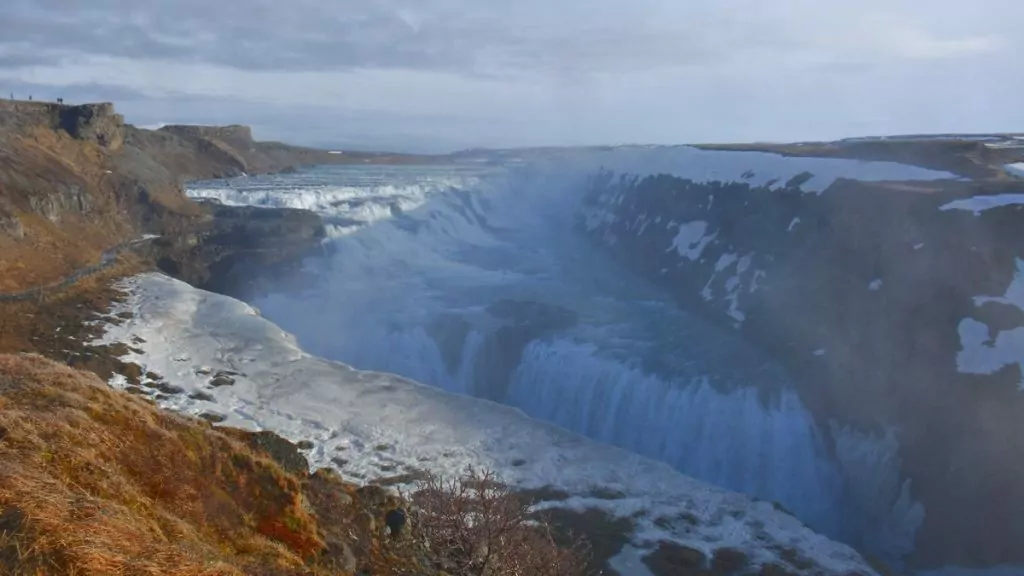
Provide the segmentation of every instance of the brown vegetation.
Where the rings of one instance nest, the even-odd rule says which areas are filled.
[[[169,575],[349,575],[361,570],[379,576],[406,574],[440,574],[443,566],[451,576],[582,575],[580,546],[560,550],[545,524],[532,524],[527,507],[485,474],[450,483],[428,480],[411,504],[383,487],[350,485],[330,470],[307,474],[299,450],[283,439],[231,429],[217,429],[204,422],[161,411],[147,401],[111,389],[96,377],[33,355],[0,355],[0,508],[0,572],[11,576],[80,574]],[[385,515],[399,506],[412,510],[411,527],[398,538],[388,537],[384,528]]]
[[[493,474],[470,471],[466,477],[446,481],[435,477],[428,478],[413,500],[417,507],[414,522],[432,550],[436,551],[436,561],[445,572],[469,576],[581,576],[585,574],[589,550],[584,540],[572,539],[568,546],[559,546],[547,521],[537,522],[528,502],[497,481]]]

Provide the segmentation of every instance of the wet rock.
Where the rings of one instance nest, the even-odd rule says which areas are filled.
[[[762,566],[758,572],[758,576],[799,576],[797,573],[782,565],[777,563],[770,563]]]
[[[125,387],[125,392],[132,395],[143,396],[150,393],[137,386],[131,385]]]
[[[501,320],[504,325],[488,335],[477,357],[475,368],[478,374],[484,375],[481,381],[486,382],[486,387],[475,391],[474,395],[499,402],[506,398],[512,374],[521,362],[523,352],[529,343],[548,334],[571,327],[578,321],[575,312],[561,307],[545,303],[504,299],[494,303],[487,308],[488,313],[496,319]]]
[[[218,372],[209,382],[210,386],[215,388],[227,386],[233,386],[235,383],[235,379],[223,373]]]
[[[701,575],[707,566],[707,559],[704,553],[698,550],[669,542],[662,542],[655,551],[643,558],[643,562],[655,576],[678,576],[691,575],[696,576]]]
[[[124,363],[120,366],[119,371],[127,380],[133,384],[140,384],[143,373],[142,367],[137,364],[133,363]]]
[[[296,443],[295,446],[300,450],[312,450],[315,446],[313,442],[308,440],[303,440]]]
[[[729,574],[736,574],[748,567],[749,563],[749,557],[743,552],[739,550],[731,548],[716,549],[712,558],[712,570],[714,573]]]
[[[154,389],[166,395],[177,395],[186,392],[182,387],[175,386],[163,381],[157,381],[155,382],[144,382],[143,385],[148,388]]]
[[[190,394],[189,398],[200,401],[211,402],[215,402],[215,398],[211,395],[205,392],[201,391],[197,391]]]
[[[247,440],[251,447],[266,454],[287,471],[304,475],[309,472],[309,463],[305,456],[301,453],[296,445],[284,438],[270,431],[262,431],[253,433],[247,433]]]
[[[204,412],[199,415],[199,419],[200,418],[206,421],[214,424],[223,422],[227,419],[225,416],[220,414],[208,412]]]

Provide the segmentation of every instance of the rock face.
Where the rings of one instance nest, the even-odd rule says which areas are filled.
[[[168,271],[207,288],[233,290],[243,284],[243,269],[274,267],[319,246],[323,231],[318,217],[308,212],[201,207],[186,197],[182,189],[182,181],[292,170],[299,166],[333,163],[398,162],[431,162],[431,158],[402,155],[362,153],[331,154],[325,151],[254,140],[249,127],[233,125],[224,127],[170,126],[154,131],[127,126],[110,103],[70,106],[41,102],[0,101],[0,255],[0,294],[16,292],[61,281],[77,271],[95,264],[113,247],[148,233],[166,237],[151,254]]]
[[[743,178],[722,181],[662,175],[635,178],[605,171],[588,182],[589,193],[578,218],[582,229],[630,268],[664,287],[683,305],[736,330],[786,364],[800,385],[800,394],[825,431],[849,426],[865,434],[892,435],[899,444],[901,478],[876,496],[896,500],[904,490],[924,507],[924,521],[916,532],[915,551],[906,558],[913,567],[1024,565],[1024,418],[1024,260],[1024,206],[1013,204],[976,212],[977,196],[1024,192],[1024,182],[1004,178],[970,181],[896,182],[838,179],[819,194],[805,192],[800,178],[755,185]]]
[[[94,143],[111,150],[117,150],[123,145],[125,126],[123,116],[115,113],[113,104],[108,103],[90,104],[76,106],[61,106],[59,112],[59,127],[75,139]]]
[[[157,265],[166,273],[201,288],[238,297],[246,296],[259,289],[260,283],[293,268],[304,255],[323,250],[321,243],[326,234],[319,216],[307,210],[225,206],[210,202],[201,202],[201,210],[209,217],[185,234],[159,239],[153,243]]]

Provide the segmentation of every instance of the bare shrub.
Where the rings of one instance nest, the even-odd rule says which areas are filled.
[[[590,547],[581,539],[574,539],[569,546],[559,547],[547,522],[531,513],[530,505],[496,480],[493,473],[471,470],[462,478],[446,480],[433,476],[421,483],[413,498],[413,522],[418,535],[424,539],[439,567],[454,576],[585,576]]]

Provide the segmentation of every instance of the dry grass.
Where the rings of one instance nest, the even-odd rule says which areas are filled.
[[[100,329],[86,324],[107,311],[112,303],[124,296],[111,286],[113,281],[119,278],[136,274],[149,268],[149,263],[130,255],[123,255],[115,265],[95,275],[84,279],[65,289],[46,294],[40,298],[20,301],[0,302],[0,353],[34,352],[64,362],[73,362],[73,356],[88,351],[87,342],[100,335]]]
[[[110,390],[99,379],[35,356],[0,356],[0,501],[0,573],[15,575],[60,574],[169,574],[178,576],[236,574],[293,574],[312,572],[306,565],[324,547],[313,516],[303,501],[300,480],[287,474],[266,456],[254,452],[242,443],[201,423],[156,410],[147,402]]]
[[[0,355],[0,549],[0,574],[7,576],[81,575],[260,576],[349,576],[361,572],[382,576],[420,575],[483,576],[575,576],[585,574],[585,551],[577,540],[559,548],[548,526],[529,515],[529,505],[483,474],[446,483],[427,479],[412,504],[383,487],[348,485],[333,471],[287,471],[282,465],[300,456],[295,446],[281,439],[268,445],[261,436],[238,430],[213,428],[209,424],[158,409],[148,401],[111,389],[95,376],[34,355]],[[411,526],[398,539],[387,535],[384,519],[398,505],[410,510]]]

